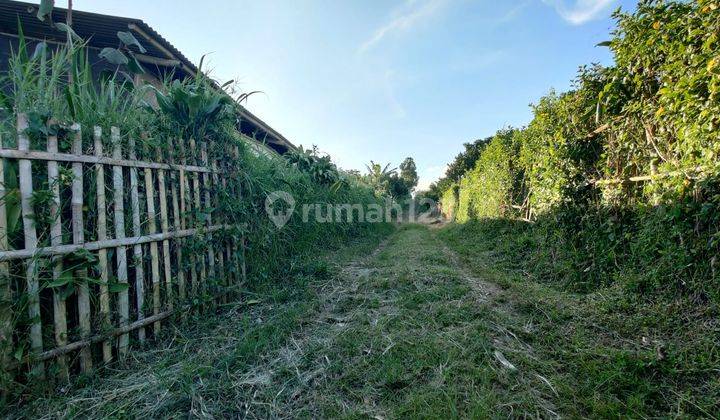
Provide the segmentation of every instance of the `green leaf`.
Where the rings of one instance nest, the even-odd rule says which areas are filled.
[[[63,272],[58,278],[52,281],[47,283],[47,287],[54,288],[58,288],[72,283],[73,279],[73,273],[69,270]]]
[[[116,65],[127,65],[129,61],[127,57],[120,50],[113,48],[107,47],[102,49],[99,55],[102,59],[103,58],[110,63]]]
[[[39,20],[44,21],[46,16],[51,14],[54,7],[54,0],[41,0],[38,10],[37,17]]]
[[[612,41],[604,41],[597,44],[595,45],[598,47],[608,47],[612,45]]]
[[[75,105],[75,101],[72,93],[69,87],[70,86],[66,86],[64,90],[65,90],[65,94],[66,100],[71,117],[76,118],[78,114]]]
[[[18,347],[13,354],[13,356],[17,361],[21,361],[24,353],[24,351],[23,347]]]
[[[55,25],[57,29],[68,34],[72,39],[81,42],[82,38],[68,25],[64,23],[56,23]]]
[[[141,53],[145,53],[146,49],[142,46],[132,33],[128,32],[118,31],[117,36],[122,42],[124,44],[129,47],[133,45],[136,46]]]
[[[130,52],[130,56],[128,64],[128,68],[131,73],[136,74],[141,74],[145,72],[144,68],[141,65],[137,60],[135,56],[131,53]]]
[[[74,284],[70,284],[60,290],[60,298],[64,300],[68,299],[71,295],[75,293],[75,286]]]
[[[41,42],[36,45],[34,52],[32,56],[32,60],[36,60],[37,59],[45,56],[47,48],[47,43],[45,42]]]
[[[129,283],[109,283],[108,286],[108,291],[111,293],[118,293],[126,291],[129,287]]]

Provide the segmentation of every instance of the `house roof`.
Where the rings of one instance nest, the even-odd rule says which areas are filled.
[[[181,78],[190,76],[198,71],[197,67],[174,46],[150,26],[140,19],[115,16],[86,12],[72,9],[72,29],[82,38],[87,41],[89,48],[118,47],[117,32],[130,30],[140,41],[147,51],[142,55],[136,50],[136,55],[139,61],[174,70],[174,74]],[[18,21],[22,26],[22,30],[27,39],[38,39],[53,42],[65,42],[65,34],[50,26],[47,21],[43,22],[36,18],[38,4],[6,0],[0,0],[0,34],[14,36],[18,35]],[[267,144],[280,153],[296,148],[293,144],[266,123],[239,104],[237,108],[241,118],[240,132]],[[67,10],[55,7],[52,13],[52,22],[65,22]]]

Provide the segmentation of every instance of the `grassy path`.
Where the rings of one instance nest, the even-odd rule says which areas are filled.
[[[367,240],[317,260],[294,275],[294,281],[268,290],[242,305],[233,305],[219,316],[193,327],[174,330],[163,348],[137,353],[130,366],[66,391],[66,395],[37,400],[26,406],[24,414],[35,416],[101,415],[143,417],[230,416],[248,418],[334,417],[359,418],[555,416],[555,388],[542,372],[529,368],[524,361],[533,359],[533,350],[513,330],[518,325],[530,331],[533,325],[506,324],[514,316],[499,287],[473,275],[431,229],[417,225],[403,226],[378,246],[378,239]]]

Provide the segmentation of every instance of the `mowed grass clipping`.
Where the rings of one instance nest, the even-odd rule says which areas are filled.
[[[720,364],[720,336],[713,307],[705,307],[682,297],[671,299],[650,295],[644,296],[633,293],[622,287],[622,277],[617,283],[586,294],[568,292],[552,275],[540,276],[533,272],[533,255],[539,252],[532,225],[515,221],[486,219],[461,225],[451,225],[440,232],[439,237],[459,254],[463,262],[475,273],[505,287],[502,298],[509,309],[503,323],[534,350],[524,361],[529,368],[544,372],[558,394],[554,400],[560,413],[567,417],[638,417],[642,418],[675,417],[717,418],[720,408],[720,378],[718,368]]]
[[[716,360],[710,328],[694,325],[671,334],[672,318],[623,308],[621,296],[610,288],[589,296],[566,293],[527,278],[521,267],[522,231],[491,223],[431,229],[417,225],[404,225],[380,243],[380,234],[296,265],[284,282],[258,289],[242,303],[227,305],[217,316],[199,319],[193,324],[169,331],[161,349],[141,352],[128,365],[60,391],[55,397],[35,400],[11,414],[38,417],[102,416],[133,417],[366,418],[609,417],[712,417],[717,411],[718,382],[712,375]]]
[[[197,316],[189,314],[186,322],[176,325],[168,324],[159,343],[150,344],[148,349],[132,352],[126,364],[107,367],[59,388],[49,396],[36,395],[31,399],[19,402],[0,410],[1,415],[9,417],[52,418],[97,417],[166,418],[240,415],[255,408],[251,390],[253,381],[265,382],[272,380],[272,374],[250,378],[246,375],[255,365],[262,362],[286,343],[293,334],[301,333],[318,309],[317,284],[337,272],[342,264],[353,258],[371,252],[387,233],[387,229],[369,234],[364,238],[351,241],[340,249],[336,246],[333,251],[318,249],[317,255],[294,262],[282,281],[269,281],[246,292],[242,300],[221,306],[216,312]]]

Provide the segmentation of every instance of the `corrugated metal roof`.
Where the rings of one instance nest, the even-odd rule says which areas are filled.
[[[119,43],[117,31],[130,31],[142,35],[138,39],[147,52],[144,54],[155,58],[178,60],[182,64],[179,77],[188,76],[197,71],[197,67],[174,46],[144,21],[137,19],[86,12],[73,9],[72,15],[72,28],[79,36],[88,42],[88,46],[95,48],[118,47]],[[18,21],[26,37],[64,43],[66,34],[50,26],[48,21],[41,21],[36,17],[38,4],[6,0],[0,0],[0,33],[18,34]],[[267,124],[238,104],[238,109],[245,125],[243,132],[256,133],[261,137],[267,136],[270,142],[286,149],[295,147],[291,142]],[[67,10],[62,8],[53,8],[52,19],[55,22],[65,22]],[[151,40],[145,39],[143,32]]]
[[[142,20],[73,10],[73,30],[91,46],[97,48],[116,47],[120,44],[117,35],[117,31],[129,31],[131,25],[135,25],[160,44],[160,48],[147,40],[140,37],[139,41],[147,50],[146,55],[163,59],[177,59],[191,71],[196,71],[196,67],[176,48]],[[0,32],[14,34],[18,33],[18,21],[27,37],[63,42],[66,34],[50,26],[48,21],[41,21],[36,17],[38,4],[5,0],[0,0]],[[55,22],[65,22],[67,9],[54,8],[51,19]],[[163,48],[173,56],[165,52]]]

